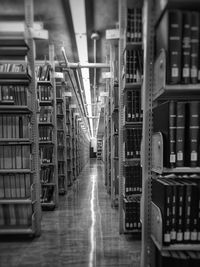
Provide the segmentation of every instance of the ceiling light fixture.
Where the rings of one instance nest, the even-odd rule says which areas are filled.
[[[71,11],[73,23],[75,34],[76,41],[79,58],[80,63],[87,63],[88,61],[88,48],[87,43],[86,22],[85,1],[86,0],[69,0],[70,4]],[[89,69],[85,68],[81,70],[82,76],[85,93],[86,103],[90,105],[87,106],[88,114],[90,116],[92,116],[91,101],[91,93],[90,86],[89,73]],[[89,119],[91,131],[91,132],[93,136],[93,124],[92,119]]]

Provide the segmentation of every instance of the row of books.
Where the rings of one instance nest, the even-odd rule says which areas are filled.
[[[53,163],[53,153],[54,147],[51,145],[41,145],[39,148],[40,163],[42,164],[49,163]]]
[[[199,65],[200,59],[199,43],[200,33],[200,13],[197,11],[180,10],[176,9],[174,10],[167,10],[161,20],[157,27],[156,32],[156,50],[165,49],[167,53],[167,68],[166,72],[167,76],[167,84],[187,84],[192,83],[194,84],[200,82],[200,69]]]
[[[11,114],[13,115],[7,114],[0,114],[0,138],[16,138],[14,139],[21,138],[30,138],[30,116],[28,115],[21,115]]]
[[[142,134],[142,129],[140,128],[137,128],[133,129],[125,129],[124,134],[125,141],[124,144],[124,155],[126,159],[140,158],[140,149]]]
[[[57,118],[57,129],[59,130],[63,130],[63,119],[59,118]]]
[[[48,64],[43,64],[45,65],[40,65],[36,66],[35,70],[36,78],[39,81],[49,81],[50,79],[51,66]]]
[[[127,42],[141,42],[142,40],[142,9],[140,8],[128,8],[127,11],[127,29],[126,36]]]
[[[29,145],[22,145],[18,144],[16,145],[0,145],[0,169],[8,169],[6,170],[13,169],[30,169],[31,165],[31,146]]]
[[[114,84],[113,95],[113,103],[115,108],[118,108],[119,104],[119,88],[118,83],[116,83]]]
[[[52,123],[53,119],[53,111],[52,106],[40,106],[40,111],[38,115],[38,122]]]
[[[143,117],[143,114],[141,108],[141,92],[138,90],[127,90],[126,93],[126,99],[125,104],[126,102],[125,109],[125,121],[128,122],[141,122]]]
[[[45,184],[46,183],[51,183],[53,181],[54,171],[54,167],[52,166],[42,166],[40,170],[40,179],[41,183]]]
[[[163,230],[163,243],[166,245],[177,243],[195,243],[200,242],[200,182],[200,176],[193,178],[189,176],[179,175],[170,175],[173,177],[169,178],[168,176],[160,176],[156,179],[152,179],[152,200],[160,209],[162,214]]]
[[[165,251],[160,251],[156,250],[155,265],[156,263],[155,267],[169,267],[167,266],[175,267],[179,266],[184,267],[199,267],[200,265],[200,252],[198,251],[171,251],[163,250]]]
[[[19,106],[26,106],[27,104],[27,97],[29,97],[30,96],[29,89],[27,86],[19,85],[14,85],[10,84],[12,85],[0,85],[0,104],[8,103],[11,104]]]
[[[114,190],[115,196],[119,195],[119,163],[118,161],[114,161],[114,178],[115,176],[114,183]]]
[[[39,125],[39,141],[52,141],[53,139],[53,127],[51,126],[43,125]]]
[[[53,100],[53,89],[51,85],[38,85],[38,89],[37,89],[38,91],[37,92],[39,101],[49,101]]]
[[[125,198],[124,197],[123,204],[124,215],[125,225],[125,229],[128,230],[141,230],[140,213],[140,200],[136,200],[132,202],[133,201],[129,201]]]
[[[62,87],[62,83],[60,83],[56,82],[56,98],[62,98],[63,96],[62,97],[62,92],[63,88]]]
[[[118,145],[119,140],[118,135],[115,135],[114,138],[114,148],[113,146],[114,150],[114,157],[118,157],[119,155],[119,143]]]
[[[133,48],[135,49],[127,49],[126,52],[126,61],[125,59],[126,65],[126,72],[125,70],[126,76],[126,83],[141,83],[143,74],[143,53],[141,49],[137,49]]]
[[[31,187],[32,181],[31,174],[26,174],[16,173],[14,174],[1,174],[0,177],[0,199],[13,199],[30,198],[31,196]]]
[[[26,73],[27,71],[27,66],[26,64],[12,63],[0,63],[0,72],[6,73],[10,73],[14,72],[17,73],[21,72]]]
[[[138,166],[124,166],[124,192],[126,196],[129,195],[136,194],[140,194],[142,191],[142,170],[140,165],[136,165]]]
[[[40,197],[41,203],[51,203],[51,202],[53,203],[54,196],[53,198],[54,190],[54,185],[47,185],[43,184],[41,190],[41,199]]]
[[[63,176],[59,176],[58,179],[58,183],[59,193],[61,194],[65,193],[65,177]]]
[[[58,147],[57,152],[58,150],[57,157],[58,162],[59,161],[63,161],[64,163],[64,147]]]
[[[114,112],[112,115],[113,122],[113,126],[114,134],[118,134],[119,130],[119,116],[118,112]]]
[[[6,226],[4,227],[14,226],[18,227],[22,226],[27,227],[31,226],[32,222],[32,213],[33,213],[32,209],[32,205],[22,204],[8,204],[10,205],[4,204],[0,204],[0,226]]]
[[[187,166],[192,167],[200,166],[199,159],[200,161],[199,154],[200,126],[200,102],[198,101],[185,102],[177,101],[168,101],[153,109],[154,123],[154,132],[160,132],[163,134],[164,142],[164,162],[165,166],[170,167],[183,167]],[[162,117],[159,115],[162,114]]]
[[[57,145],[59,146],[63,146],[64,144],[64,132],[62,131],[58,131],[57,134]]]
[[[64,169],[64,165],[65,163],[61,161],[59,161],[58,164],[58,175],[63,175],[65,173]]]
[[[56,106],[56,114],[59,115],[63,115],[63,110],[62,103],[57,103]]]

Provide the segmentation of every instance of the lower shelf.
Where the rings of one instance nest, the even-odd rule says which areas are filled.
[[[163,241],[163,232],[162,215],[160,210],[152,201],[151,204],[151,217],[152,215],[151,224],[151,238],[154,243],[159,250],[188,250],[194,251],[192,250],[199,251],[200,249],[200,243],[190,243],[186,244],[182,243],[178,244],[173,244],[165,245],[165,243]]]
[[[123,231],[124,233],[139,234],[140,236],[141,232],[141,222],[137,222],[134,222],[138,224],[139,223],[139,227],[137,227],[139,228],[135,227],[132,229],[127,229],[126,225],[126,221],[125,216],[126,215],[124,209],[123,212]],[[131,224],[134,224],[132,221]]]
[[[22,234],[20,235],[25,234],[35,234],[34,230],[31,228],[13,227],[15,228],[12,228],[4,227],[0,229],[0,235],[9,235],[20,234],[18,235]]]

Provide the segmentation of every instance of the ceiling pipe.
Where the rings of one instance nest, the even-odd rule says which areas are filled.
[[[79,63],[81,62],[75,63],[70,63],[67,58],[64,47],[61,48],[61,49],[64,59],[64,61],[61,61],[60,64],[61,67],[69,69],[68,68],[72,69],[75,68],[109,68],[110,70],[110,64],[106,63]]]

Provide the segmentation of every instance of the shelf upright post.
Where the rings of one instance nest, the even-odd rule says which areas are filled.
[[[124,232],[123,227],[123,85],[122,81],[123,71],[123,61],[124,41],[124,35],[125,23],[126,5],[126,1],[122,0],[119,0],[118,4],[119,28],[119,37],[120,35],[119,42],[119,144],[118,142],[119,146],[118,145],[119,151],[119,231],[121,235]]]
[[[33,28],[34,16],[34,11],[33,0],[24,0],[25,16],[25,34],[29,48],[28,55],[28,60],[32,73],[32,77],[29,87],[30,85],[31,93],[32,93],[31,100],[32,115],[31,118],[32,132],[31,130],[33,144],[32,142],[32,156],[33,180],[35,185],[36,203],[34,206],[35,208],[34,212],[36,213],[35,220],[35,236],[39,236],[41,232],[41,215],[40,194],[40,190],[39,167],[39,137],[37,121],[37,94],[36,90],[35,67],[35,44],[31,34],[31,29]]]
[[[141,263],[141,267],[145,267],[150,266],[150,258],[151,248],[150,231],[151,223],[150,219],[151,215],[150,213],[151,193],[151,180],[152,176],[151,169],[151,149],[152,127],[152,101],[153,79],[153,16],[153,6],[152,1],[144,0],[143,13],[143,34],[144,56],[144,68],[143,93],[143,134],[141,159],[142,165],[142,198],[141,209],[142,231],[142,240]]]
[[[58,176],[57,151],[57,126],[56,107],[56,90],[55,71],[55,62],[54,58],[55,58],[54,54],[55,54],[54,50],[54,46],[55,45],[51,44],[49,46],[49,56],[50,64],[52,69],[51,74],[51,81],[53,88],[53,110],[54,108],[53,116],[53,125],[54,123],[53,134],[54,152],[53,154],[54,156],[53,160],[54,164],[55,178],[54,176],[55,182],[55,205],[57,208],[58,204]]]

